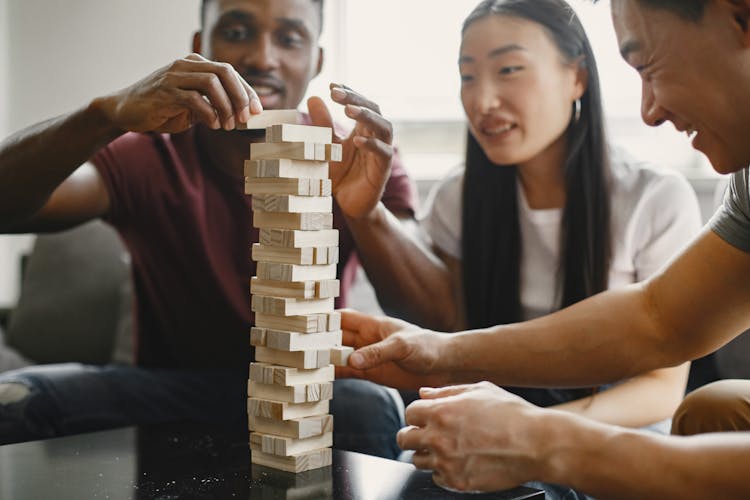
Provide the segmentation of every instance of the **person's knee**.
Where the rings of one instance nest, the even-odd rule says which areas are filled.
[[[672,434],[681,435],[689,435],[712,432],[750,430],[750,381],[744,380],[722,380],[702,387],[692,392],[686,397],[678,408],[674,416],[672,426]]]
[[[0,406],[21,402],[30,395],[31,391],[26,385],[19,382],[8,382],[4,383],[0,383]]]

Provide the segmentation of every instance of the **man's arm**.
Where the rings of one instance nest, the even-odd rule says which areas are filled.
[[[697,240],[663,270],[645,283],[599,294],[558,312],[532,321],[449,335],[413,330],[389,335],[383,341],[359,349],[348,359],[353,370],[347,375],[368,378],[376,373],[380,383],[388,383],[387,377],[394,373],[442,375],[448,382],[490,380],[501,385],[533,386],[581,386],[599,384],[627,378],[658,368],[677,365],[713,351],[750,326],[750,287],[746,285],[750,274],[750,255],[730,245],[708,229],[703,231]],[[368,320],[359,319],[352,328],[361,329],[364,323],[382,321],[372,318]],[[360,340],[356,345],[365,345],[380,339],[371,337]],[[357,337],[357,330],[346,334],[352,340]]]
[[[635,431],[599,423],[564,412],[538,408],[484,381],[478,384],[420,391],[422,398],[405,410],[408,427],[399,431],[398,442],[402,448],[416,450],[413,461],[418,468],[433,470],[435,481],[446,486],[462,490],[494,490],[508,488],[532,480],[566,485],[599,498],[625,499],[636,498],[747,498],[750,493],[750,483],[744,478],[750,464],[750,433],[712,434],[689,437],[670,437]]]
[[[116,93],[95,99],[82,109],[28,128],[8,138],[0,144],[0,232],[24,232],[63,228],[104,214],[109,206],[108,197],[96,172],[90,166],[77,171],[96,151],[126,131],[180,132],[200,121],[214,128],[234,128],[235,118],[247,121],[251,112],[260,112],[261,106],[254,92],[230,65],[209,61],[194,53],[159,70],[142,80]]]

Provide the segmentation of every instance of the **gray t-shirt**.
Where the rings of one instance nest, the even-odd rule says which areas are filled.
[[[733,174],[722,205],[709,222],[710,228],[723,239],[730,244],[743,251],[750,253],[750,166]]]

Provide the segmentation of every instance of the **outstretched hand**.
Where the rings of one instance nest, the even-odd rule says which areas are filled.
[[[349,358],[349,366],[337,368],[337,377],[346,377],[366,379],[380,384],[402,389],[416,389],[423,386],[441,386],[447,384],[450,374],[439,366],[439,360],[444,360],[447,335],[421,329],[407,322],[386,317],[376,317],[350,310],[342,310],[343,343],[357,349]]]
[[[233,130],[237,122],[248,120],[252,114],[259,114],[263,109],[257,95],[250,85],[242,78],[230,64],[211,61],[198,54],[191,54],[164,67],[123,90],[97,100],[106,117],[115,128],[123,131],[146,132],[150,131],[172,133],[181,132],[200,122],[213,129]]]
[[[343,157],[341,163],[333,163],[330,170],[333,192],[338,204],[346,216],[356,219],[365,218],[372,214],[381,198],[390,174],[393,151],[393,133],[391,123],[380,114],[379,106],[346,86],[331,84],[331,97],[336,103],[344,105],[346,115],[355,121],[356,125],[348,137],[335,136],[334,141],[343,145]],[[324,102],[320,98],[314,97],[308,100],[308,108],[313,125],[333,128],[333,121],[330,113]]]
[[[413,402],[406,410],[407,427],[398,432],[397,441],[402,450],[416,450],[412,461],[417,468],[431,470],[436,483],[449,488],[465,491],[491,491],[510,488],[536,478],[538,474],[534,448],[541,440],[534,439],[540,433],[533,425],[539,421],[531,417],[542,410],[488,382],[448,387],[440,389],[422,388],[419,395],[424,399]]]

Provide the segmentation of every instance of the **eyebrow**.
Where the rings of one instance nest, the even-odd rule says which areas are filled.
[[[517,44],[511,44],[499,47],[492,50],[488,53],[488,57],[492,58],[500,56],[510,52],[519,51],[525,51],[527,50]],[[462,55],[459,59],[458,63],[460,64],[473,62],[476,60],[470,56],[464,56]]]
[[[309,37],[311,34],[310,28],[300,19],[284,17],[274,18],[280,25],[297,30],[298,31],[305,34]],[[241,10],[232,10],[226,12],[220,17],[220,21],[242,21],[257,22],[257,18],[253,13],[249,13]]]
[[[634,40],[628,40],[622,44],[619,50],[622,57],[625,61],[629,61],[629,56],[633,53],[641,50],[641,44]]]

